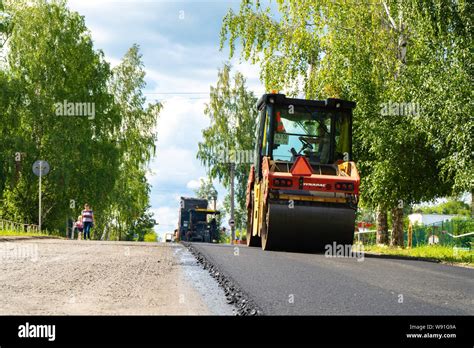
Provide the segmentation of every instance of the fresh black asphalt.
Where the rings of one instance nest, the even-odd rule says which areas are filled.
[[[264,251],[259,248],[249,248],[243,245],[236,246],[217,244],[191,243],[191,247],[213,265],[252,301],[261,309],[261,313],[267,315],[474,315],[474,269],[423,261],[389,259],[364,257],[363,259],[334,257],[327,257],[323,254],[312,254]]]

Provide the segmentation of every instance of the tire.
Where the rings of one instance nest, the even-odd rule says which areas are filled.
[[[272,250],[272,246],[270,241],[269,238],[269,229],[268,229],[270,214],[270,210],[268,204],[264,204],[264,208],[263,215],[264,217],[262,222],[261,235],[261,245],[263,250]]]
[[[252,189],[250,196],[251,201],[250,206],[247,210],[247,246],[250,247],[260,247],[261,245],[261,238],[258,236],[252,236],[253,226],[253,216],[254,200],[254,196],[253,191]]]

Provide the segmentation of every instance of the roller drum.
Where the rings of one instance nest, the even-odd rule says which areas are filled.
[[[267,234],[262,239],[263,249],[268,250],[297,251],[310,252],[320,252],[325,250],[325,246],[329,244],[331,245],[335,242],[338,244],[351,245],[353,242],[356,212],[354,209],[344,206],[339,207],[335,206],[313,205],[296,205],[291,209],[287,203],[269,203],[266,219],[267,225]]]

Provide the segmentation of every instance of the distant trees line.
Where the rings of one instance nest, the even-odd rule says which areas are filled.
[[[155,126],[161,107],[159,103],[146,105],[143,93],[145,72],[138,45],[133,45],[114,69],[105,59],[103,52],[94,48],[91,36],[83,17],[67,8],[65,1],[34,0],[0,1],[0,54],[2,61],[0,68],[0,217],[24,223],[38,223],[37,197],[38,181],[30,168],[36,159],[48,160],[52,170],[43,180],[43,221],[46,228],[52,230],[65,230],[67,217],[78,217],[84,203],[88,202],[96,213],[95,237],[114,239],[143,239],[145,234],[153,228],[153,221],[148,211],[150,186],[146,178],[146,165],[154,153],[156,137]],[[76,114],[74,108],[58,115],[58,106],[76,103],[88,106],[86,110],[93,110],[93,116],[87,112]]]

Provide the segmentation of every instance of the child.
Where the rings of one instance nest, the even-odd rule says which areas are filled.
[[[78,240],[81,240],[82,238],[83,228],[82,215],[79,215],[76,222],[75,221],[74,226],[73,228],[77,230],[78,234]]]

